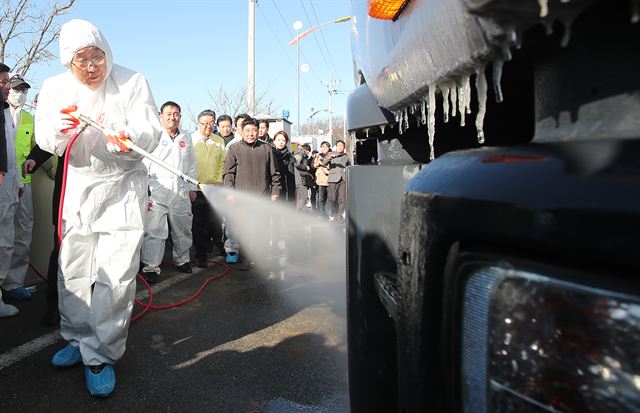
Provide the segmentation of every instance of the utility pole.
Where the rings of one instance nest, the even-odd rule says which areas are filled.
[[[255,6],[258,0],[249,0],[249,12],[248,16],[249,20],[248,29],[248,71],[247,94],[247,100],[248,112],[251,116],[255,116],[256,105],[255,100]]]
[[[300,52],[299,41],[296,41],[296,104],[296,118],[297,116],[296,125],[296,136],[300,136]],[[296,39],[300,34],[300,30],[304,24],[300,21],[295,21],[293,25],[294,30],[296,30]]]
[[[332,133],[333,131],[333,110],[332,106],[333,94],[336,93],[336,90],[332,76],[332,72],[329,70],[329,81],[327,85],[329,96],[329,126],[328,141],[330,142],[333,148],[334,142],[334,138]]]
[[[333,84],[332,73],[330,69],[329,74],[329,86],[328,84],[329,92],[329,141],[333,147],[334,143],[333,134],[333,121],[332,98],[334,89]]]

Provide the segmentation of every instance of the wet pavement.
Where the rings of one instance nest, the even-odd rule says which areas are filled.
[[[0,320],[0,411],[56,411],[60,412],[133,411],[188,411],[195,410],[217,412],[348,412],[345,281],[342,275],[324,274],[321,267],[310,276],[308,270],[297,272],[294,268],[304,268],[305,264],[293,262],[284,276],[265,273],[256,269],[241,272],[234,265],[224,277],[211,282],[197,299],[177,308],[149,311],[131,326],[125,355],[115,366],[117,384],[114,393],[107,399],[93,399],[86,390],[82,365],[58,370],[50,364],[51,355],[64,344],[54,328],[45,328],[41,321],[44,308],[44,282],[40,281],[32,300],[13,304],[21,309],[20,315]],[[205,269],[194,268],[194,274],[180,274],[171,266],[165,267],[159,283],[154,285],[153,305],[162,305],[181,301],[193,294],[207,278],[221,273],[225,267],[218,265]],[[141,297],[147,294],[139,282],[138,290]],[[133,315],[142,309],[137,305]]]

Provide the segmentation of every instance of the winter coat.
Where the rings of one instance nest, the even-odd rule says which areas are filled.
[[[280,177],[282,189],[281,200],[291,201],[293,202],[296,200],[295,193],[296,184],[295,186],[294,161],[293,156],[286,146],[280,151],[274,147],[273,149],[276,160],[278,164],[278,169],[280,173]]]
[[[321,186],[328,187],[329,168],[321,163],[327,157],[321,153],[317,153],[313,160],[313,165],[316,169],[315,174],[316,179],[315,181],[318,186]]]
[[[271,146],[256,140],[252,145],[243,140],[230,144],[226,155],[224,167],[224,185],[225,187],[247,192],[260,193],[267,195],[280,195],[281,191],[280,174],[277,168],[277,163]]]
[[[329,167],[329,172],[328,183],[337,183],[344,179],[344,172],[346,167],[350,165],[350,161],[346,153],[342,152],[330,152],[322,163],[324,165]]]
[[[310,172],[309,158],[302,148],[298,148],[294,153],[295,181],[296,186],[302,186],[309,187],[313,186],[314,182],[312,174]]]

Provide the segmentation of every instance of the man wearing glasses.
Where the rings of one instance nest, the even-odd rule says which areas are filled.
[[[203,184],[222,185],[225,156],[225,144],[223,138],[213,133],[216,117],[215,112],[211,110],[204,110],[198,116],[198,130],[192,134],[197,165],[197,180]],[[221,221],[201,191],[197,190],[196,199],[192,202],[193,222],[193,241],[195,250],[196,266],[203,268],[207,268],[207,253],[211,251],[215,257],[223,254],[222,234]]]
[[[83,363],[87,389],[92,396],[108,397],[115,388],[115,374],[113,366],[124,354],[136,287],[135,279],[139,264],[147,204],[148,173],[138,154],[131,152],[123,142],[127,138],[150,153],[156,148],[162,130],[154,100],[146,79],[138,73],[113,63],[112,52],[106,39],[98,28],[85,20],[72,20],[62,26],[59,37],[60,61],[68,70],[44,81],[39,96],[35,122],[36,141],[41,149],[59,156],[66,152],[68,159],[65,185],[62,190],[62,208],[58,279],[61,334],[69,344],[53,355],[52,364],[58,368]],[[80,128],[78,118],[67,112],[74,110],[95,120],[112,132],[105,133],[95,128]],[[71,146],[70,141],[75,135],[76,139]]]

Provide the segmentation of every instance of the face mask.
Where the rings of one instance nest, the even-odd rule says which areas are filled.
[[[13,89],[11,89],[7,100],[12,106],[16,107],[20,107],[24,105],[26,101],[26,96],[27,96],[26,92],[18,92]]]

